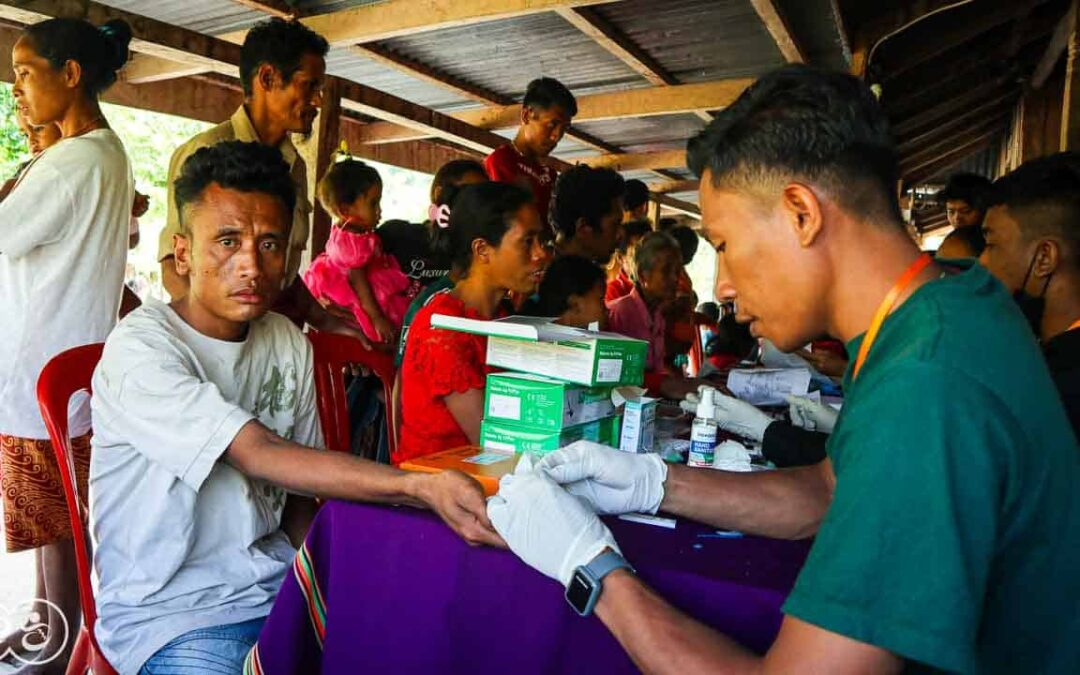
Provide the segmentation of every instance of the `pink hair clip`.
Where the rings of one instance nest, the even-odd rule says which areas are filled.
[[[447,229],[449,226],[450,209],[448,205],[439,205],[433,204],[429,206],[429,220],[433,223],[440,229]]]

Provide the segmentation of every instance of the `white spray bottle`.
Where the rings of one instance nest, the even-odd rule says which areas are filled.
[[[714,389],[707,387],[703,387],[700,393],[700,399],[692,426],[691,437],[691,445],[688,460],[688,465],[702,467],[711,467],[714,461],[718,430],[718,426],[715,418]]]

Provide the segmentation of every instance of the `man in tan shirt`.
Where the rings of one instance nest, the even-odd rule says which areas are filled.
[[[270,19],[250,29],[241,50],[240,75],[245,97],[243,105],[226,121],[194,137],[174,152],[169,165],[167,220],[159,240],[158,259],[161,263],[163,284],[174,301],[188,293],[188,278],[177,272],[174,257],[174,239],[180,230],[173,183],[185,161],[200,148],[231,140],[261,143],[277,147],[289,165],[297,196],[289,238],[282,295],[273,309],[299,323],[306,322],[318,329],[346,333],[368,343],[359,329],[323,308],[312,298],[299,275],[302,256],[309,236],[312,205],[308,197],[307,167],[290,139],[291,133],[310,134],[321,103],[328,45],[325,39],[298,22]]]

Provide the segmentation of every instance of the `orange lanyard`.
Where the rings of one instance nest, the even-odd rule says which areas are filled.
[[[888,315],[892,312],[899,297],[903,292],[913,281],[932,261],[930,255],[924,253],[899,277],[878,308],[858,352],[852,376],[852,382],[857,377],[879,332],[881,327]]]
[[[1080,318],[1070,325],[1066,332],[1079,328],[1080,328]]]

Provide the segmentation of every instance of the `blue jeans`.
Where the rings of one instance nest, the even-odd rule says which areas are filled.
[[[241,673],[246,656],[257,640],[265,618],[259,618],[240,623],[199,629],[184,634],[172,640],[145,662],[140,670],[140,675],[185,675],[208,674],[233,675]]]

